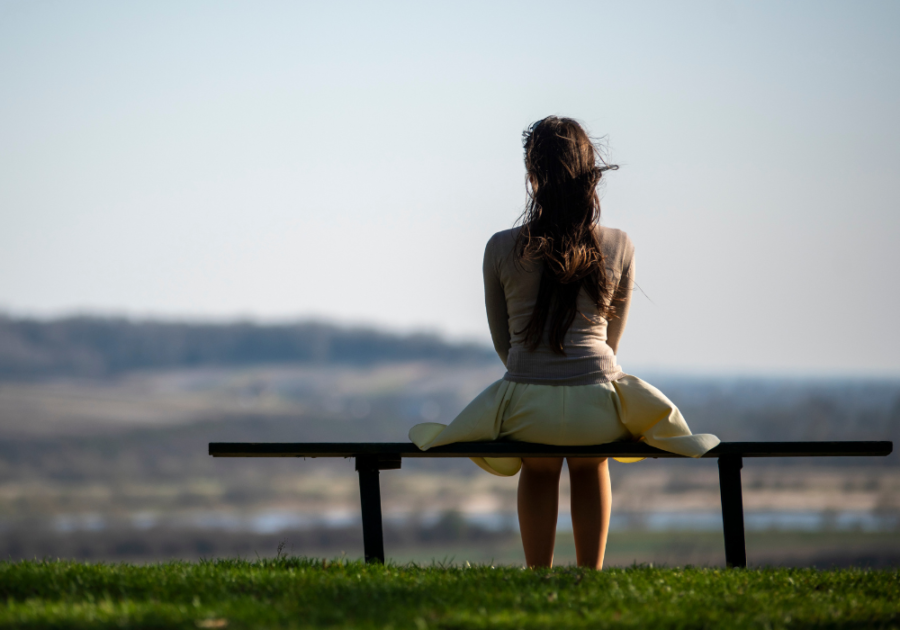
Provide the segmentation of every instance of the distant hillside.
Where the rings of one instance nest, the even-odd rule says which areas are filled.
[[[481,345],[448,343],[436,336],[423,334],[399,335],[362,328],[347,328],[312,322],[277,325],[261,325],[250,323],[215,324],[136,321],[118,318],[76,317],[45,321],[0,316],[0,378],[13,379],[52,376],[108,376],[132,370],[284,363],[325,363],[359,365],[416,360],[433,360],[452,363],[481,363],[497,359],[492,350]]]

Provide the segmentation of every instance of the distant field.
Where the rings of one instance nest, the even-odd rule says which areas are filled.
[[[358,487],[352,461],[215,460],[206,454],[210,441],[403,441],[410,427],[423,420],[448,422],[488,383],[502,375],[502,365],[459,365],[419,361],[368,366],[324,365],[245,366],[136,372],[109,379],[57,379],[0,383],[0,530],[82,518],[167,523],[190,520],[203,511],[229,515],[283,511],[308,514],[358,510]],[[695,432],[712,432],[727,440],[779,439],[900,439],[900,382],[811,383],[770,381],[674,380],[658,383],[681,407]],[[748,511],[775,511],[900,513],[900,460],[896,453],[888,458],[800,459],[787,461],[747,460],[743,471],[744,505]],[[404,460],[403,469],[381,475],[385,513],[421,513],[427,510],[484,514],[515,511],[516,480],[487,476],[466,460]],[[720,507],[716,461],[649,461],[613,467],[614,512],[640,515],[660,511],[716,512]],[[562,478],[562,506],[568,502],[568,479]]]
[[[503,364],[405,360],[358,365],[340,363],[200,366],[125,372],[94,378],[66,376],[0,380],[0,558],[8,560],[43,558],[146,563],[181,559],[271,557],[283,539],[294,556],[361,557],[358,480],[351,460],[213,459],[206,453],[210,441],[405,441],[410,426],[423,421],[448,422],[489,382],[502,376]],[[842,513],[900,520],[900,454],[882,458],[747,460],[742,473],[750,564],[804,567],[900,567],[900,537],[896,526],[846,525]],[[900,381],[863,381],[649,378],[681,407],[694,431],[714,433],[727,440],[892,439],[900,445]],[[488,476],[466,460],[405,460],[402,469],[381,475],[387,554],[397,562],[442,560],[522,564],[521,543],[509,524],[443,528],[435,520],[456,513],[483,525],[490,516],[515,515],[517,479]],[[660,525],[653,518],[667,512],[711,516],[716,528],[720,501],[716,461],[647,460],[638,464],[612,464],[614,523],[607,565],[717,566],[723,561],[722,538],[708,526]],[[753,516],[767,512],[822,516],[822,531],[764,532],[753,526]],[[560,533],[557,558],[564,565],[575,558],[570,534]],[[569,476],[562,475],[560,523],[568,518]]]
[[[163,564],[145,567],[67,563],[0,563],[0,627],[17,628],[419,628],[774,628],[900,628],[900,572],[851,570],[826,571],[787,569],[748,570],[627,568],[597,572],[568,568],[536,571],[488,566],[367,566],[358,562],[326,562],[295,558],[271,560]]]

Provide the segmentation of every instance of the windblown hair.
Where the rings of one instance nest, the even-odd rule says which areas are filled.
[[[528,202],[521,218],[522,226],[517,235],[515,251],[519,260],[543,263],[539,294],[530,320],[524,329],[526,346],[533,351],[540,345],[547,329],[550,348],[555,353],[565,355],[563,344],[565,335],[577,315],[577,298],[582,287],[596,305],[601,315],[609,320],[615,312],[596,225],[600,218],[600,206],[597,188],[606,170],[616,170],[619,166],[607,164],[585,130],[573,119],[550,116],[531,125],[523,134],[528,184]]]

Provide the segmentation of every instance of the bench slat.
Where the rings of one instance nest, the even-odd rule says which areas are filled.
[[[508,441],[456,443],[423,451],[410,442],[392,443],[356,443],[350,442],[322,443],[209,443],[209,455],[216,457],[345,457],[389,455],[405,457],[533,457],[586,456],[680,458],[685,457],[636,442],[617,442],[594,446],[555,446]],[[889,441],[824,441],[820,442],[723,442],[702,457],[715,458],[724,456],[767,457],[885,456],[891,454],[893,444]]]

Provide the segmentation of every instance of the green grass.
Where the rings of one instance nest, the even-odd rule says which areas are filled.
[[[877,566],[883,568],[900,565],[900,532],[823,531],[819,532],[776,531],[747,531],[746,538],[747,557],[751,567],[773,566],[792,567],[816,566],[820,568]],[[707,567],[724,567],[725,557],[722,532],[696,532],[688,531],[658,532],[638,531],[611,531],[606,551],[605,566],[610,567],[628,567],[638,564],[675,567],[689,565]],[[434,559],[452,558],[457,564],[472,563],[489,563],[521,566],[525,562],[520,535],[512,532],[507,539],[493,540],[489,543],[460,541],[419,546],[387,544],[385,549],[389,559],[396,563],[413,562],[430,565]],[[573,534],[568,531],[558,533],[555,548],[555,565],[575,564],[576,557]],[[337,556],[341,550],[293,550],[308,555]],[[343,549],[351,559],[361,557],[362,548]],[[259,548],[259,554],[272,554],[274,548]]]
[[[170,563],[146,566],[89,564],[70,562],[0,562],[0,628],[205,628],[327,627],[338,628],[606,628],[900,628],[900,571],[780,569],[744,570],[636,567],[595,572],[569,568],[533,571],[509,567],[471,566],[368,566],[363,563],[289,558],[256,561],[224,560],[195,563]]]

